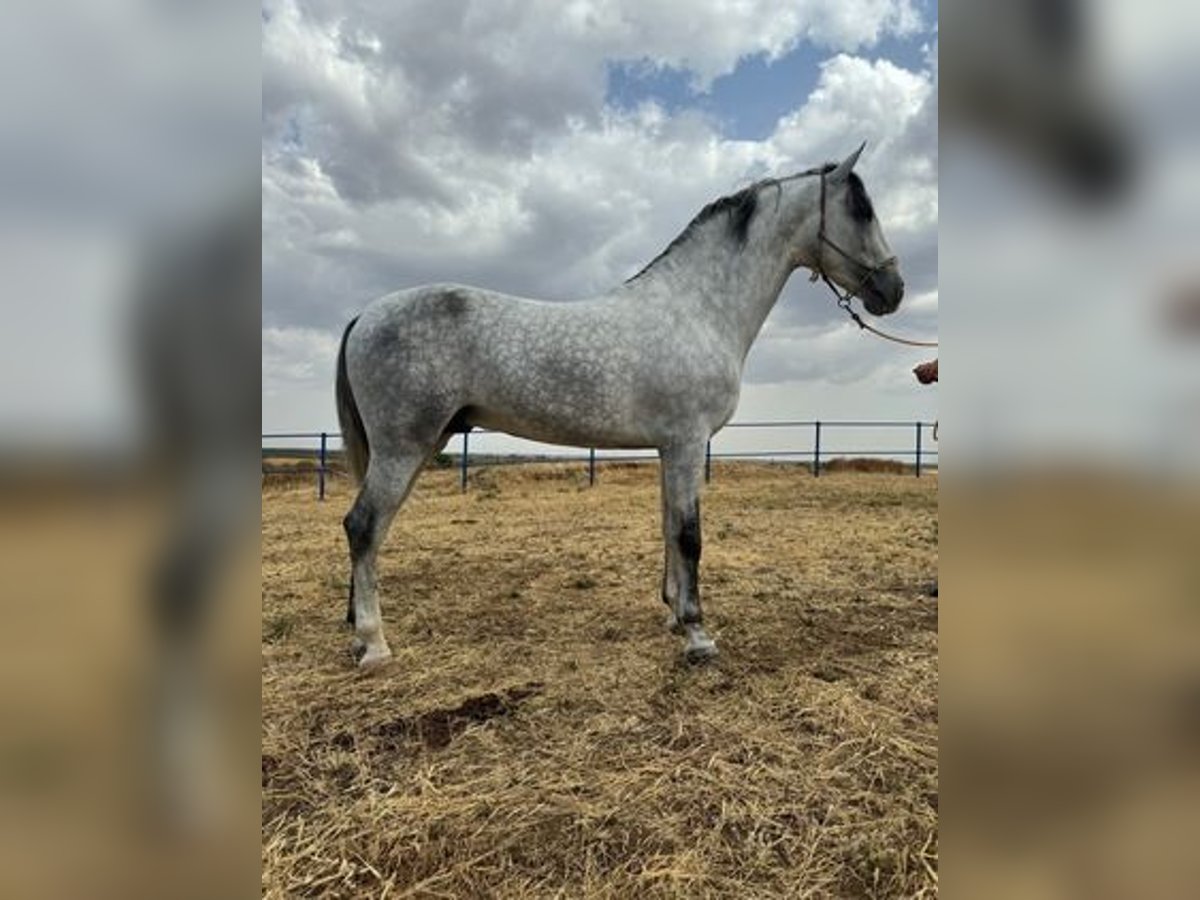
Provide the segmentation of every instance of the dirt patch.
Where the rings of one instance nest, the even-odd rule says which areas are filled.
[[[415,742],[434,750],[445,749],[455,736],[471,726],[509,715],[525,700],[541,691],[541,684],[531,683],[499,693],[489,692],[468,698],[453,708],[438,708],[413,716],[403,717],[387,722],[375,729],[378,746],[386,750],[400,750]]]

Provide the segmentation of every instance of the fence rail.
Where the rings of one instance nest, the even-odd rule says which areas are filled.
[[[724,429],[812,429],[811,449],[760,450],[713,452],[711,438],[706,448],[705,481],[712,480],[712,460],[731,459],[810,459],[813,477],[820,477],[822,465],[822,440],[830,430],[871,428],[876,429],[908,430],[914,437],[911,447],[892,449],[837,449],[836,455],[887,459],[912,458],[914,477],[921,477],[924,463],[937,459],[938,451],[926,447],[923,440],[924,432],[935,427],[935,423],[913,420],[908,421],[896,420],[873,421],[861,420],[785,420],[730,422]],[[324,500],[329,469],[330,438],[340,441],[339,431],[315,432],[275,432],[262,434],[263,452],[287,452],[286,448],[267,447],[265,442],[272,440],[304,440],[316,442],[316,447],[305,449],[315,453],[318,499]],[[614,454],[598,455],[596,448],[588,448],[586,455],[566,455],[535,459],[515,456],[510,459],[496,459],[489,453],[487,465],[520,464],[531,462],[587,462],[589,485],[595,485],[597,463],[607,461],[633,461],[658,459],[656,454]],[[470,435],[499,434],[483,428],[461,435],[458,465],[461,490],[465,492],[469,485],[470,452]]]

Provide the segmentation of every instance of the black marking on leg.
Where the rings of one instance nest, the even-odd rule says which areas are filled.
[[[698,565],[701,554],[701,528],[698,503],[693,506],[693,511],[685,517],[678,534],[678,544],[680,552],[689,566]]]
[[[701,623],[702,619],[699,597],[699,565],[702,547],[699,503],[697,499],[693,504],[692,509],[685,515],[677,536],[677,545],[685,567],[686,577],[686,584],[679,586],[683,597],[681,622],[688,625]]]
[[[343,520],[343,524],[348,541],[352,563],[357,562],[370,551],[374,536],[375,522],[375,512],[371,504],[360,495],[351,510]]]
[[[346,617],[347,623],[352,626],[356,624],[355,589],[353,566],[369,552],[374,538],[375,514],[373,506],[360,495],[343,521],[351,556],[351,575]]]

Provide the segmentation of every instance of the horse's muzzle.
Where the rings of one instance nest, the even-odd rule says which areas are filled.
[[[876,317],[893,313],[899,306],[904,295],[905,285],[897,266],[893,263],[870,274],[863,284],[859,294],[867,311]]]

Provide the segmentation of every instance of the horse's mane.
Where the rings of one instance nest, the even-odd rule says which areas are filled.
[[[720,197],[706,205],[664,249],[626,282],[627,284],[639,278],[686,240],[702,225],[719,215],[726,214],[728,234],[740,251],[746,241],[750,224],[758,208],[758,194],[765,187],[777,187],[789,180],[826,174],[836,169],[838,163],[831,162],[790,176],[764,178],[732,194]],[[864,224],[870,222],[875,215],[872,203],[859,176],[852,171],[847,180],[847,200],[851,217]]]
[[[701,226],[718,215],[726,214],[729,234],[740,249],[745,244],[750,223],[757,209],[759,189],[770,183],[778,183],[779,179],[768,178],[757,182],[732,194],[720,197],[706,205],[664,249],[625,283],[629,283],[640,277],[687,239]]]

